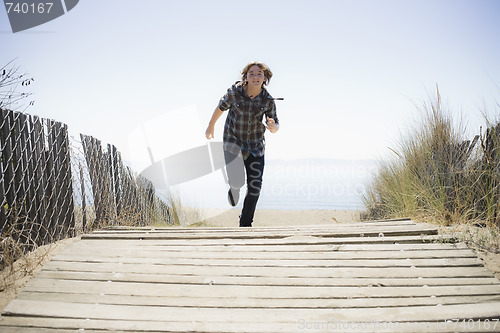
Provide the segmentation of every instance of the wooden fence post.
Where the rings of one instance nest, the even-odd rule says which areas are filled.
[[[45,175],[47,180],[47,184],[44,195],[47,200],[47,210],[49,213],[45,220],[48,236],[44,241],[46,243],[54,241],[57,223],[57,217],[59,213],[55,196],[57,192],[56,185],[55,162],[54,156],[55,152],[54,132],[55,130],[53,120],[47,119],[44,121],[47,131],[47,136],[48,144],[44,152],[46,163]]]
[[[106,207],[107,219],[108,223],[116,223],[116,206],[114,194],[114,184],[112,166],[113,161],[112,156],[111,146],[109,143],[107,146],[107,151],[103,153],[103,157],[102,162],[103,168],[102,179],[104,183],[106,198]]]
[[[34,130],[34,126],[32,116],[27,116],[26,119],[25,133],[27,145],[26,149],[27,167],[26,178],[27,194],[27,198],[26,202],[27,204],[28,216],[30,223],[30,238],[34,244],[39,244],[39,239],[37,232],[39,228],[37,219],[36,202],[36,187],[37,183],[35,181],[35,164],[34,157],[35,145],[32,134]]]
[[[1,181],[1,188],[0,227],[0,235],[2,234],[7,226],[7,218],[11,203],[9,199],[10,179],[11,179],[9,169],[10,152],[10,142],[9,137],[10,133],[9,126],[9,119],[7,110],[0,109],[0,151],[1,157],[0,161]]]
[[[30,145],[28,132],[29,128],[28,120],[28,116],[22,113],[18,113],[17,121],[19,130],[17,143],[19,151],[19,162],[18,166],[21,175],[19,181],[19,187],[21,190],[18,197],[18,203],[20,208],[18,216],[20,219],[19,227],[20,231],[19,237],[24,253],[33,250],[35,245],[31,236],[34,225],[34,222],[29,218],[31,197],[30,195],[29,170],[29,147]]]
[[[116,212],[117,216],[120,216],[122,207],[121,199],[120,180],[120,173],[121,175],[120,169],[122,166],[122,163],[118,163],[121,162],[121,156],[119,156],[119,153],[114,145],[113,144],[112,149],[113,168],[114,188],[114,194],[116,206]]]
[[[87,136],[80,134],[82,144],[87,165],[89,171],[89,175],[93,194],[93,203],[94,209],[96,216],[96,222],[98,223],[100,219],[100,213],[98,208],[99,206],[99,191],[96,179],[95,170],[94,148],[89,136]]]
[[[39,240],[39,244],[43,244],[48,234],[46,227],[47,204],[45,195],[47,184],[45,173],[46,165],[44,149],[45,143],[45,138],[42,121],[38,116],[33,116],[33,128],[32,135],[34,147],[34,155],[33,157],[35,162],[34,179],[36,185],[35,194],[35,205],[37,226],[37,230],[35,229],[38,235]]]
[[[73,198],[73,187],[72,180],[70,148],[68,134],[67,125],[62,124],[60,141],[61,139],[61,152],[60,156],[61,160],[61,169],[60,173],[63,177],[61,190],[64,195],[62,205],[63,219],[63,223],[65,231],[64,235],[70,237],[75,235],[74,203]]]
[[[83,169],[82,168],[81,163],[79,163],[80,180],[81,184],[82,205],[82,228],[84,233],[88,232],[87,231],[87,224],[86,205],[85,185]]]

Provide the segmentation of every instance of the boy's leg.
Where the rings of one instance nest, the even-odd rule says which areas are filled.
[[[227,176],[228,178],[228,183],[230,187],[228,195],[231,195],[232,197],[230,201],[235,201],[231,203],[234,207],[236,205],[239,199],[239,194],[240,188],[244,185],[245,181],[244,176],[244,164],[241,152],[237,155],[228,151],[224,151],[224,155],[225,159]]]
[[[255,157],[251,155],[244,161],[247,177],[247,193],[245,198],[241,216],[240,217],[240,227],[251,227],[253,220],[254,214],[261,190],[263,173],[264,169],[264,156],[260,157]]]

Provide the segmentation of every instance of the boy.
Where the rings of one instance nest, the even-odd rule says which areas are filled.
[[[242,80],[235,83],[221,99],[211,118],[205,134],[208,139],[214,138],[214,125],[224,112],[229,109],[224,128],[223,141],[225,160],[229,183],[228,200],[233,207],[238,203],[240,189],[244,184],[244,174],[246,170],[247,192],[240,217],[240,227],[251,227],[257,202],[260,194],[264,165],[265,139],[264,135],[266,128],[272,133],[278,132],[279,124],[274,100],[264,87],[268,85],[273,73],[268,66],[260,62],[251,62],[245,66],[242,72]],[[262,123],[265,114],[266,126]]]

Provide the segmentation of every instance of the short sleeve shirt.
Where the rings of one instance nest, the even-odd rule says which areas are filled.
[[[228,89],[226,94],[221,98],[218,106],[221,111],[228,111],[224,128],[223,140],[224,142],[224,150],[228,151],[236,155],[241,151],[245,159],[251,154],[256,157],[260,157],[264,155],[265,149],[265,139],[264,135],[266,128],[263,122],[267,119],[265,116],[272,118],[278,124],[275,101],[264,87],[261,93],[251,100],[243,90],[243,86],[241,82],[236,82],[232,87]]]

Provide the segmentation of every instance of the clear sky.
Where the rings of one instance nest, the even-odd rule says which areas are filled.
[[[444,103],[458,115],[462,112],[474,134],[483,122],[481,111],[486,107],[490,113],[499,113],[494,105],[500,101],[500,0],[379,0],[375,1],[301,0],[230,1],[106,0],[81,0],[73,10],[52,21],[24,32],[12,34],[4,8],[0,8],[0,65],[12,60],[36,80],[33,88],[35,103],[27,112],[67,123],[73,132],[89,134],[115,145],[131,160],[146,152],[144,144],[152,147],[157,158],[204,143],[204,130],[219,99],[238,78],[246,62],[257,60],[268,63],[274,74],[268,89],[273,96],[286,98],[276,103],[281,127],[277,134],[267,134],[267,159],[290,159],[314,157],[352,159],[376,158],[385,154],[417,115],[412,101],[420,102],[433,95],[438,84]],[[219,119],[215,140],[222,140],[223,119]]]

